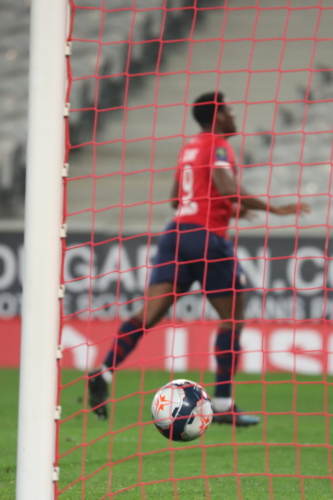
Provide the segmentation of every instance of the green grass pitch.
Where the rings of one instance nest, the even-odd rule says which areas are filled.
[[[60,460],[60,490],[71,484],[58,498],[62,500],[98,500],[105,497],[120,500],[207,500],[304,500],[329,500],[333,498],[330,444],[332,440],[331,418],[326,415],[333,412],[332,378],[323,383],[322,378],[297,376],[297,384],[293,383],[289,374],[267,375],[263,384],[258,376],[237,375],[236,400],[246,411],[267,411],[259,427],[233,430],[228,426],[211,425],[203,439],[186,444],[168,442],[150,423],[150,406],[154,391],[171,379],[167,372],[146,372],[143,375],[139,372],[119,372],[114,385],[114,396],[118,401],[114,404],[112,435],[110,431],[110,421],[99,421],[90,413],[79,412],[84,406],[84,381],[79,381],[63,389],[61,399],[63,421],[60,426],[60,453],[64,455]],[[0,413],[0,500],[11,500],[15,498],[15,477],[17,414],[18,370],[0,370],[0,383],[2,390]],[[63,384],[73,381],[81,375],[74,371],[63,371]],[[191,372],[173,376],[200,381],[199,373]],[[211,385],[214,375],[206,373],[203,382]],[[112,496],[105,496],[110,492],[115,493],[130,486],[134,487]],[[140,387],[146,392],[146,396],[140,396]],[[185,478],[191,479],[174,481],[169,479]],[[65,419],[78,412],[76,417]],[[303,475],[302,481],[296,475]]]

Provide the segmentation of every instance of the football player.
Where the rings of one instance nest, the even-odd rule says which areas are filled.
[[[89,401],[98,418],[106,418],[107,414],[108,385],[112,380],[112,371],[131,353],[146,330],[151,328],[163,318],[174,301],[189,290],[193,282],[199,282],[203,293],[221,318],[221,324],[216,338],[215,353],[217,363],[216,380],[213,401],[214,413],[213,422],[246,426],[258,424],[261,419],[256,415],[243,413],[232,398],[232,385],[240,349],[240,338],[244,317],[244,290],[246,278],[235,254],[232,241],[227,237],[230,217],[251,217],[255,209],[282,216],[310,211],[309,206],[301,203],[276,206],[253,195],[238,182],[235,154],[228,140],[237,133],[234,113],[221,92],[212,92],[200,96],[193,105],[193,115],[201,129],[200,133],[191,139],[181,150],[171,194],[171,205],[177,209],[176,216],[167,226],[160,239],[142,310],[122,324],[116,338],[101,367],[89,375]]]

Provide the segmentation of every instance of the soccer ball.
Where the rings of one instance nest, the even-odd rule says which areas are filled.
[[[175,441],[191,441],[201,436],[211,423],[213,414],[213,410],[211,401],[205,390],[198,384],[192,381],[183,379],[179,379],[168,383],[157,392],[153,400],[151,408],[154,423],[159,432],[164,436]]]

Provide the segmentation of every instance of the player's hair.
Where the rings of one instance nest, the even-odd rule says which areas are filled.
[[[223,112],[225,109],[224,95],[220,92],[210,92],[204,94],[200,96],[194,101],[192,110],[194,119],[203,127],[212,124],[215,119],[217,112]]]

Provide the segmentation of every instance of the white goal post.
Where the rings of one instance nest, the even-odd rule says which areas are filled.
[[[67,0],[32,0],[30,32],[30,62],[26,199],[25,222],[25,245],[20,380],[18,444],[16,500],[53,500],[55,473],[54,469],[55,449],[55,413],[57,382],[57,367],[56,354],[59,331],[59,294],[61,259],[62,181],[62,167],[64,159],[64,119],[66,72],[66,36],[68,5]]]

